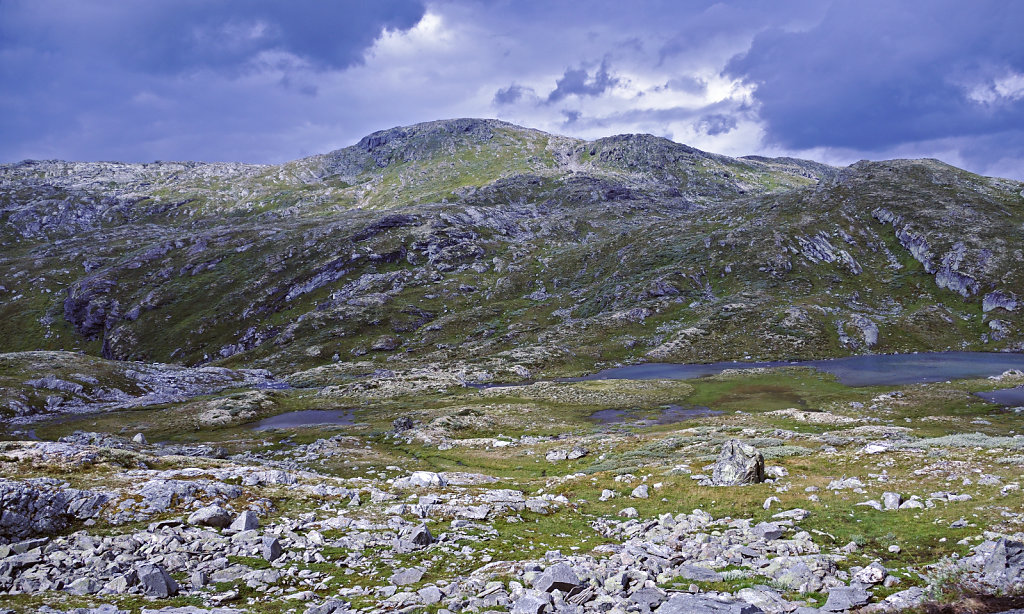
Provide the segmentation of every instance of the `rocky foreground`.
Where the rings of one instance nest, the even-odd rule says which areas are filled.
[[[917,606],[963,588],[1010,595],[1024,589],[1024,522],[1019,481],[1001,471],[984,473],[963,459],[945,461],[920,451],[929,447],[896,427],[862,427],[816,434],[772,432],[790,447],[820,445],[819,462],[838,467],[868,459],[882,471],[836,476],[819,487],[792,473],[808,469],[748,428],[744,439],[721,439],[730,429],[685,428],[669,437],[692,436],[719,451],[701,471],[688,463],[641,465],[629,472],[565,472],[565,464],[612,456],[619,435],[498,438],[485,445],[511,458],[534,458],[562,474],[517,487],[516,480],[472,472],[404,471],[397,466],[363,466],[356,476],[340,477],[312,469],[334,462],[349,465],[371,447],[358,437],[343,435],[230,455],[207,444],[149,444],[141,433],[133,438],[77,431],[58,442],[7,442],[0,447],[5,479],[0,482],[0,612],[152,613],[298,612],[316,614],[356,611],[698,613],[731,614],[895,611]],[[958,544],[946,559],[925,548],[923,558],[900,559],[901,549],[920,550],[923,545],[892,533],[882,545],[893,563],[863,552],[865,537],[846,540],[821,529],[840,515],[872,522],[922,523],[920,513],[930,514],[941,543]],[[406,417],[395,421],[385,439],[398,446],[429,431]],[[863,423],[863,419],[821,413],[804,419],[825,423]],[[717,513],[684,506],[695,487]],[[981,510],[998,510],[1001,522],[988,524],[970,520]],[[909,481],[897,477],[897,467],[908,461],[921,467]],[[766,463],[757,441],[779,459],[781,464]],[[945,490],[920,491],[937,475]],[[1024,449],[1024,439],[1008,437],[1003,445]],[[880,404],[900,399],[890,395],[875,399]]]

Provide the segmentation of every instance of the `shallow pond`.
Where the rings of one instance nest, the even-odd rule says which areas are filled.
[[[976,395],[990,402],[1009,407],[1015,407],[1024,406],[1024,386],[1019,386],[1014,388],[1002,389],[976,393]]]
[[[691,407],[685,407],[677,405],[669,405],[655,412],[615,409],[600,410],[590,415],[591,419],[603,424],[621,424],[626,423],[636,426],[648,426],[672,424],[696,418],[721,414],[722,412],[701,406]]]
[[[854,356],[834,359],[806,361],[724,362],[701,364],[649,363],[609,369],[579,378],[566,378],[558,381],[580,381],[602,379],[690,379],[719,374],[730,369],[786,367],[808,367],[835,375],[842,384],[850,386],[883,386],[985,377],[999,374],[1010,369],[1024,369],[1024,354],[1015,353],[963,352],[936,352],[929,353]]]
[[[273,429],[297,428],[317,426],[340,425],[352,425],[354,421],[354,410],[348,409],[338,409],[336,410],[303,410],[284,413],[256,422],[248,427],[252,430],[259,431]]]

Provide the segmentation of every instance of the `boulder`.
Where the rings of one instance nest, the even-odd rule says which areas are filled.
[[[420,524],[406,529],[402,533],[400,537],[401,541],[410,543],[416,546],[423,547],[430,545],[433,541],[433,537],[428,527],[424,524]]]
[[[151,597],[164,598],[176,595],[178,591],[178,585],[162,566],[151,564],[142,564],[135,570],[144,595]]]
[[[779,538],[785,533],[785,528],[777,523],[769,522],[761,522],[752,529],[754,533],[766,541],[771,541]]]
[[[564,563],[559,563],[549,567],[533,581],[533,585],[534,589],[548,593],[557,590],[566,592],[579,585],[580,581],[578,577],[571,567]]]
[[[551,597],[548,593],[537,590],[528,590],[525,594],[515,602],[510,610],[510,614],[541,614],[551,607],[552,601]]]
[[[742,442],[736,439],[732,439],[725,442],[713,467],[711,483],[717,486],[729,486],[759,483],[765,480],[765,465],[763,456],[754,446]]]
[[[242,532],[240,531],[256,530],[259,526],[259,519],[256,513],[248,510],[238,515],[229,527],[233,531]]]
[[[997,578],[1002,577],[1012,578],[1021,576],[1024,572],[1024,543],[1004,539],[997,540],[990,554],[984,559],[984,574]]]
[[[423,471],[416,471],[406,477],[396,479],[394,482],[394,488],[445,488],[448,484],[446,479],[438,473]]]
[[[282,556],[283,550],[278,538],[268,535],[264,535],[261,541],[261,556],[270,563]]]
[[[392,423],[392,429],[394,433],[399,433],[410,430],[414,427],[413,421],[409,416],[404,416],[394,420]]]
[[[888,575],[886,568],[877,562],[874,562],[853,574],[853,580],[865,585],[874,585],[883,583]]]
[[[232,522],[231,514],[222,507],[216,505],[212,505],[201,508],[190,515],[188,518],[188,524],[221,528],[226,528],[230,526]]]
[[[706,595],[678,594],[673,596],[656,610],[656,614],[762,614],[762,610],[755,606],[742,601],[720,600]]]
[[[696,565],[686,564],[676,568],[681,578],[694,581],[711,582],[721,581],[723,577],[721,573],[714,570]]]
[[[424,574],[424,570],[419,568],[409,568],[399,570],[391,576],[391,582],[396,586],[403,586],[416,583],[420,581]]]
[[[902,502],[902,498],[900,494],[893,492],[887,492],[889,491],[883,493],[882,498],[882,503],[885,510],[898,510]]]
[[[866,590],[856,587],[837,587],[830,590],[826,602],[820,609],[827,612],[840,612],[866,605],[870,599],[871,595]]]

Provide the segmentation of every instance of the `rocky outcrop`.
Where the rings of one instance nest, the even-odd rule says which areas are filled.
[[[984,295],[982,306],[984,312],[988,312],[997,309],[1001,309],[1011,312],[1015,311],[1019,305],[1019,302],[1016,295],[1013,292],[1008,294],[1000,291],[995,291]]]
[[[21,481],[0,479],[0,545],[39,535],[51,535],[64,529],[73,523],[95,517],[111,498],[110,494],[69,488],[66,484],[54,479],[36,479]]]

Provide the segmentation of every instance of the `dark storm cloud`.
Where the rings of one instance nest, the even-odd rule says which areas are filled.
[[[603,60],[592,77],[585,68],[567,68],[561,78],[556,81],[556,88],[547,96],[547,102],[551,103],[559,101],[571,95],[584,96],[597,96],[618,84],[619,80],[609,74],[607,60]]]
[[[499,89],[495,94],[493,101],[495,105],[504,105],[513,104],[519,101],[526,95],[533,94],[532,88],[525,87],[514,83],[506,87]]]
[[[733,116],[722,114],[711,114],[703,117],[696,123],[695,127],[697,132],[711,136],[715,136],[728,133],[737,127],[738,124],[737,119]]]
[[[323,2],[316,0],[273,1],[269,0],[147,0],[139,3],[108,0],[0,0],[0,135],[0,158],[6,161],[29,157],[152,159],[158,156],[223,159],[235,156],[252,161],[260,131],[274,132],[293,117],[277,107],[279,93],[267,88],[239,87],[239,80],[275,70],[278,76],[267,85],[305,98],[316,97],[319,88],[309,72],[337,70],[359,64],[365,51],[385,29],[407,29],[418,22],[426,10],[421,2],[410,0]],[[234,143],[217,146],[229,132]],[[194,137],[187,150],[182,139],[188,133]]]
[[[923,0],[884,1],[836,0],[820,24],[802,33],[771,29],[756,36],[748,52],[729,63],[727,73],[757,84],[756,96],[770,141],[783,147],[799,149],[825,146],[877,150],[908,142],[937,138],[989,134],[1024,124],[1024,98],[1014,98],[1012,75],[1024,72],[1024,3],[984,0],[971,2]]]
[[[363,50],[379,35],[382,28],[407,28],[417,23],[424,13],[423,3],[412,0],[376,0],[372,2],[305,0],[220,0],[147,0],[143,2],[121,2],[113,0],[5,0],[1,6],[0,49],[6,51],[19,49],[51,54],[56,59],[73,49],[104,61],[108,65],[118,65],[156,73],[179,73],[204,68],[233,72],[243,70],[246,63],[260,52],[274,50],[288,52],[320,68],[343,68],[361,60]]]

